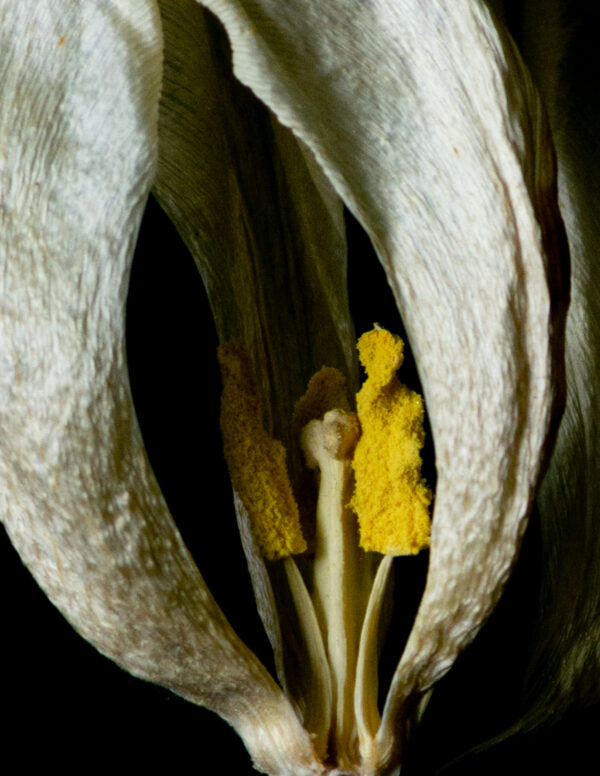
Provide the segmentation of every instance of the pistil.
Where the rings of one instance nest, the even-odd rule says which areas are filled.
[[[360,432],[356,415],[335,409],[326,413],[322,420],[312,420],[302,431],[301,442],[308,466],[319,470],[319,492],[316,514],[316,531],[312,581],[312,598],[326,648],[332,677],[333,705],[333,719],[330,734],[330,754],[340,767],[348,767],[357,761],[357,738],[354,714],[354,687],[360,630],[365,608],[365,573],[369,564],[358,544],[356,517],[348,506],[353,492],[353,475],[351,461]]]

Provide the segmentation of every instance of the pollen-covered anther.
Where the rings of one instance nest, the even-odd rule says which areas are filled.
[[[275,559],[304,552],[307,546],[301,530],[298,507],[293,494],[286,466],[286,451],[282,444],[269,435],[263,424],[263,410],[249,356],[239,344],[226,344],[217,349],[222,374],[223,386],[221,405],[221,426],[225,455],[233,485],[249,516],[252,533],[258,549],[266,559]]]
[[[422,397],[399,382],[395,374],[403,359],[403,344],[400,338],[383,329],[376,329],[363,335],[358,342],[359,357],[367,373],[367,378],[357,396],[357,410],[362,432],[353,460],[356,485],[351,505],[358,515],[361,545],[364,549],[392,555],[416,554],[428,545],[430,528],[429,509],[431,494],[421,476],[421,451],[424,441],[423,419],[424,411]]]

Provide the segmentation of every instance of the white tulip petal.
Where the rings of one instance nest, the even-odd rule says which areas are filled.
[[[423,384],[435,442],[438,478],[428,581],[416,623],[397,672],[378,737],[376,760],[381,766],[394,760],[394,731],[411,710],[415,698],[446,672],[462,648],[472,639],[498,599],[519,548],[555,401],[554,386],[560,366],[561,307],[553,307],[562,224],[556,206],[552,152],[541,109],[514,48],[500,33],[483,3],[438,1],[302,2],[207,0],[204,4],[221,19],[231,39],[235,72],[313,152],[339,194],[367,230],[386,270],[406,325]]]
[[[346,250],[342,205],[311,156],[232,75],[226,38],[216,20],[192,0],[161,3],[165,35],[165,78],[161,103],[159,165],[153,191],[185,241],[203,277],[220,340],[242,342],[252,359],[269,425],[292,456],[297,443],[292,442],[290,420],[295,402],[304,392],[309,378],[324,364],[337,367],[354,379],[357,364],[346,292]]]
[[[275,774],[320,773],[309,740],[280,689],[233,632],[208,591],[169,514],[146,457],[129,392],[124,343],[125,303],[130,262],[141,215],[155,170],[161,66],[160,20],[154,2],[2,2],[0,6],[0,259],[0,369],[1,419],[0,495],[3,520],[13,543],[43,589],[81,634],[131,673],[167,686],[187,698],[215,710],[232,723],[245,740],[258,767]]]
[[[535,703],[520,725],[520,729],[560,718],[569,707],[582,707],[600,701],[600,532],[597,525],[600,512],[600,492],[597,485],[600,472],[600,300],[598,278],[600,269],[599,240],[600,166],[597,149],[599,104],[592,74],[597,67],[595,28],[597,10],[588,4],[571,4],[554,0],[542,3],[530,0],[524,3],[523,27],[520,31],[523,54],[548,109],[558,161],[559,179],[559,202],[567,230],[571,259],[571,293],[566,332],[567,401],[553,456],[538,497],[544,564],[539,618],[530,670],[538,691]]]

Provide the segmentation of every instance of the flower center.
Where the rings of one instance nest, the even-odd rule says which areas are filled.
[[[311,694],[310,708],[302,712],[304,724],[314,737],[316,746],[341,768],[366,760],[379,723],[377,703],[377,664],[379,619],[392,556],[418,553],[429,544],[429,508],[432,495],[421,478],[421,450],[424,442],[422,397],[402,385],[395,375],[403,360],[403,341],[383,329],[376,328],[360,337],[357,349],[368,376],[356,397],[357,413],[350,411],[343,374],[326,366],[311,379],[305,393],[296,405],[292,424],[308,468],[317,480],[318,498],[310,497],[300,483],[296,500],[286,468],[286,449],[264,429],[262,406],[248,355],[240,345],[230,344],[218,348],[223,382],[221,421],[225,454],[234,488],[247,513],[256,550],[267,562],[283,559],[286,576],[299,621],[311,677],[317,677],[318,686]],[[294,554],[306,557],[301,574],[293,558]]]

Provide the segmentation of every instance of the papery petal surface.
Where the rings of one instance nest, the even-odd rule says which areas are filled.
[[[228,43],[218,22],[193,0],[161,3],[165,35],[165,78],[161,103],[159,165],[153,191],[186,242],[199,268],[208,294],[220,341],[241,341],[252,358],[264,405],[267,424],[287,448],[292,468],[298,468],[290,421],[295,402],[301,397],[310,378],[324,363],[341,369],[355,387],[357,367],[354,334],[348,310],[346,283],[346,249],[342,205],[309,151],[257,99],[232,76]]]
[[[567,401],[555,449],[537,500],[543,551],[541,599],[527,681],[530,708],[518,725],[521,730],[561,718],[566,711],[583,708],[600,700],[600,532],[598,528],[600,497],[597,485],[600,463],[600,295],[598,286],[600,223],[598,212],[600,160],[596,146],[600,123],[599,103],[594,85],[598,71],[594,30],[599,16],[591,4],[527,0],[514,24],[521,50],[547,107],[557,155],[559,178],[559,203],[567,231],[571,258],[571,292],[566,331],[566,367]]]
[[[83,636],[133,674],[162,684],[221,713],[244,737],[258,766],[274,774],[289,772],[291,762],[299,773],[319,773],[310,743],[283,694],[251,652],[238,640],[208,591],[171,518],[146,457],[129,390],[124,343],[125,304],[130,264],[140,219],[155,171],[162,48],[160,20],[154,2],[48,2],[0,2],[0,264],[0,369],[1,415],[0,494],[2,518],[13,543],[45,592]]]

